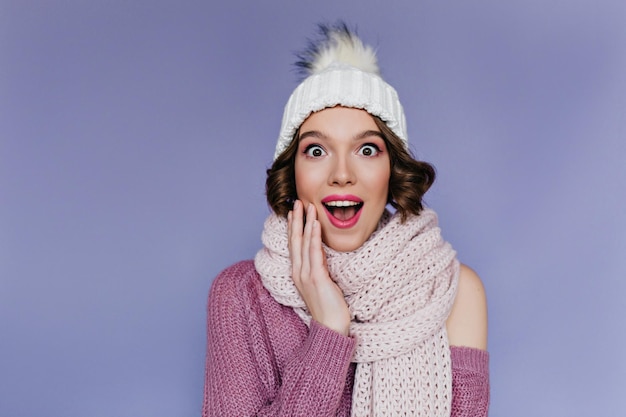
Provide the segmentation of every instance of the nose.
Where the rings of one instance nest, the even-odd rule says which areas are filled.
[[[342,186],[349,185],[353,185],[356,181],[356,176],[352,165],[349,157],[341,156],[336,156],[332,164],[331,171],[329,177],[329,185]]]

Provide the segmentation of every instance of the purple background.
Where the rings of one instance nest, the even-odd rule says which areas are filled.
[[[358,26],[360,35],[378,47],[384,77],[397,88],[406,109],[412,146],[418,156],[435,164],[440,175],[426,202],[439,212],[444,235],[483,278],[489,297],[492,392],[491,416],[567,416],[624,415],[626,251],[626,1],[488,1],[242,1],[216,2],[3,0],[0,4],[0,415],[13,417],[45,415],[71,417],[198,416],[201,407],[205,340],[205,300],[212,278],[230,263],[253,256],[260,245],[261,224],[268,213],[263,194],[264,171],[270,164],[284,103],[297,81],[290,64],[317,22],[344,18]]]

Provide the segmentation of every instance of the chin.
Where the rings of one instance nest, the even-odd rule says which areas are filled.
[[[349,252],[354,251],[360,248],[364,244],[365,240],[355,237],[342,236],[342,237],[334,236],[323,240],[325,244],[332,249],[339,252]]]

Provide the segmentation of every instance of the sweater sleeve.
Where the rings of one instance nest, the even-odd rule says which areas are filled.
[[[487,351],[466,347],[451,346],[452,378],[452,406],[451,417],[486,417],[488,414],[490,392],[489,377],[489,355]]]
[[[226,270],[215,279],[209,295],[207,334],[207,351],[203,408],[202,417],[245,416],[293,416],[298,415],[335,416],[345,387],[349,364],[355,348],[355,340],[333,331],[313,321],[308,334],[302,345],[294,351],[280,375],[271,355],[258,355],[253,351],[269,336],[250,319],[250,311],[257,310],[250,304],[259,301],[253,297],[246,297],[246,292],[239,283],[246,280],[240,275],[246,272],[239,264]],[[279,386],[273,391],[263,379],[269,372]]]

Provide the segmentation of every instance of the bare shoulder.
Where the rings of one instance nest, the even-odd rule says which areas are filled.
[[[459,346],[463,346],[486,350],[487,346],[487,306],[485,290],[482,281],[475,271],[465,265],[461,264],[457,294],[449,317],[446,324],[450,345]]]

